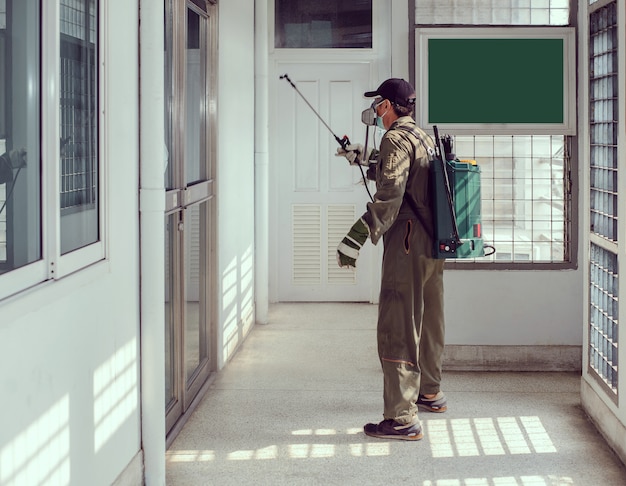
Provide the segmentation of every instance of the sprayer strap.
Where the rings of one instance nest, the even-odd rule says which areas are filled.
[[[435,155],[434,146],[434,142],[432,146],[428,145],[421,134],[415,126],[411,128],[403,126],[400,126],[395,128],[408,133],[413,134],[420,142],[426,151],[428,155],[430,160],[432,161]],[[407,197],[406,191],[405,190],[404,198],[407,202],[411,208],[411,209],[420,222],[426,232],[434,239],[434,235],[428,232],[429,227],[421,214],[411,198]]]
[[[413,134],[420,142],[426,151],[429,156],[431,160],[435,157],[434,143],[430,137],[424,133],[431,141],[433,145],[429,145],[425,140],[424,137],[420,131],[416,126],[411,128],[404,126],[399,126],[395,128],[412,134]]]

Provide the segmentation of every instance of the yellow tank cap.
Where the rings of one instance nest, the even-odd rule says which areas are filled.
[[[476,160],[466,159],[459,159],[459,162],[464,163],[470,164],[473,165],[477,165],[477,164]]]

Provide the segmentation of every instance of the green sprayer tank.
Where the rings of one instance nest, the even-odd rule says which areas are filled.
[[[442,259],[469,258],[481,257],[485,255],[482,235],[481,216],[481,192],[480,167],[472,160],[460,160],[456,158],[445,162],[450,191],[447,190],[442,160],[432,160],[431,165],[431,188],[434,206],[434,218],[435,238],[433,252],[434,258]],[[458,239],[455,233],[455,219],[458,230]]]

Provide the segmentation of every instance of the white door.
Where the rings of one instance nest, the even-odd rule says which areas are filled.
[[[347,135],[352,142],[364,143],[365,127],[360,120],[360,112],[368,106],[368,100],[362,96],[364,92],[372,89],[372,65],[369,61],[351,62],[343,61],[339,63],[321,62],[277,62],[273,89],[275,110],[269,136],[272,141],[270,167],[272,198],[269,207],[275,209],[270,216],[274,249],[271,257],[276,263],[278,301],[371,301],[376,299],[379,270],[379,250],[368,241],[362,251],[355,270],[340,269],[336,262],[336,247],[356,219],[364,213],[368,197],[359,168],[350,166],[345,158],[334,155],[339,146],[332,133],[340,138]],[[298,90],[294,89],[280,74],[287,74]],[[369,182],[370,191],[374,194],[374,183]],[[313,109],[330,128],[326,128]],[[314,108],[309,107],[303,98]]]

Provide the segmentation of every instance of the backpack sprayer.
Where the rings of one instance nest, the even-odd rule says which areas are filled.
[[[431,160],[430,181],[433,208],[434,236],[433,259],[470,258],[486,256],[495,253],[495,247],[483,243],[481,220],[480,167],[472,160],[458,160],[452,150],[452,138],[447,134],[440,140],[437,126],[434,126],[435,144],[435,157]],[[298,89],[285,73],[279,79],[286,79],[333,136],[339,145],[345,150],[350,141],[346,134],[340,139]],[[362,122],[367,126],[364,152],[367,153],[367,142],[369,134],[369,126],[374,126],[376,117],[371,115],[372,106],[362,113]],[[361,164],[359,164],[366,190],[373,202]],[[492,252],[485,255],[484,248],[491,248]],[[421,142],[421,137],[416,135]]]
[[[452,138],[447,134],[440,138],[437,126],[433,126],[435,138],[435,157],[431,162],[430,178],[434,224],[434,240],[433,257],[438,259],[453,258],[471,258],[487,256],[495,253],[495,248],[484,243],[482,236],[480,178],[480,168],[474,160],[459,160],[453,152]],[[491,248],[491,253],[485,253],[485,248]]]

